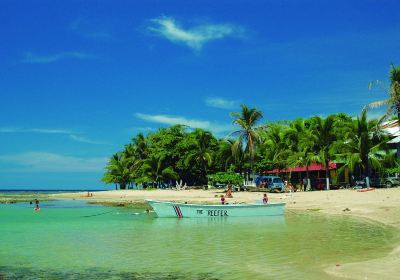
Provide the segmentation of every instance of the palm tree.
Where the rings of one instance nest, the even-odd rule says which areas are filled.
[[[286,141],[292,152],[296,152],[299,150],[299,146],[302,141],[302,137],[305,131],[307,131],[307,127],[306,127],[303,119],[299,118],[297,118],[291,122],[287,128],[283,133],[284,133],[284,137]]]
[[[122,152],[123,157],[126,162],[126,168],[129,170],[131,179],[137,178],[139,175],[139,170],[141,165],[143,161],[139,156],[138,151],[137,153],[138,147],[132,143],[128,143],[130,144],[125,145],[124,149]],[[133,181],[130,181],[129,184],[133,184]]]
[[[397,114],[398,121],[400,121],[400,66],[396,66],[392,65],[390,72],[390,86],[387,90],[389,95],[388,99],[377,101],[366,105],[365,110],[370,108],[374,108],[387,105],[386,113],[385,113],[378,122],[381,123],[392,115]],[[397,154],[397,158],[400,158],[400,143],[396,143]],[[371,88],[374,84],[378,84],[383,85],[379,80],[369,83],[369,88]]]
[[[241,145],[235,147],[235,141],[230,139],[222,140],[218,143],[218,150],[216,154],[216,161],[221,162],[224,170],[228,170],[232,165],[236,171],[240,173],[241,173],[243,166],[243,161],[245,157],[242,147],[242,143],[237,143]]]
[[[168,165],[166,158],[162,156],[151,155],[151,156],[145,159],[141,168],[142,176],[138,181],[145,182],[147,181],[156,182],[158,187],[162,184],[160,183],[169,180],[175,180],[179,177],[172,167]]]
[[[127,184],[131,183],[131,171],[129,168],[129,162],[126,158],[123,153],[115,153],[111,158],[106,166],[106,170],[107,170],[102,179],[106,184],[114,183],[119,185],[121,189],[126,189]]]
[[[142,133],[139,133],[136,137],[132,139],[133,144],[135,147],[135,155],[138,159],[142,160],[147,157],[148,151],[148,144],[146,139]]]
[[[377,129],[377,121],[375,120],[367,121],[367,111],[363,110],[360,116],[351,124],[352,130],[348,135],[346,140],[340,144],[341,148],[344,152],[338,155],[338,157],[344,159],[345,165],[339,169],[340,173],[344,168],[348,168],[351,173],[353,173],[358,166],[366,179],[368,188],[369,186],[370,165],[376,170],[381,168],[383,160],[387,159],[387,154],[383,149],[386,141],[379,132],[379,126]]]
[[[291,152],[288,158],[288,165],[292,167],[299,166],[304,166],[306,169],[307,189],[311,187],[310,185],[309,166],[318,160],[318,158],[315,154],[313,149],[317,140],[316,137],[305,123],[304,119],[296,119],[290,124],[290,128],[285,134],[285,138],[288,139],[288,145]]]
[[[326,189],[329,190],[329,177],[330,179],[329,170],[329,164],[332,160],[334,156],[332,149],[336,140],[336,136],[333,130],[334,130],[335,116],[331,115],[324,119],[318,116],[311,118],[310,123],[310,127],[311,131],[315,138],[314,149],[316,156],[316,162],[321,163],[325,167],[326,177]]]
[[[241,112],[234,112],[230,114],[234,119],[233,124],[237,125],[241,129],[231,132],[228,137],[232,136],[237,137],[233,145],[233,150],[237,152],[237,149],[241,148],[243,143],[245,143],[245,151],[249,155],[250,165],[250,170],[253,174],[254,157],[257,144],[261,142],[259,131],[266,126],[257,126],[257,123],[261,120],[263,116],[261,111],[259,111],[255,108],[249,108],[245,105],[241,105]]]
[[[202,179],[206,181],[207,179],[207,168],[211,165],[212,161],[212,151],[210,148],[210,144],[213,139],[212,133],[202,130],[198,129],[194,131],[195,139],[194,144],[194,148],[187,156],[185,160],[185,164],[188,165],[191,161],[195,160],[195,161],[199,162],[202,167]]]
[[[377,101],[366,105],[365,109],[374,108],[386,105],[387,107],[387,111],[383,116],[381,120],[382,121],[390,117],[393,113],[397,114],[398,121],[400,119],[400,66],[396,66],[392,65],[390,72],[390,86],[388,90],[389,98],[384,100]],[[374,81],[369,84],[369,89],[375,84],[383,85],[380,81]]]
[[[278,170],[288,168],[287,160],[289,155],[291,151],[289,149],[288,142],[286,136],[287,128],[285,125],[277,124],[270,124],[268,131],[262,132],[262,142],[259,148],[259,152],[269,161],[273,163],[273,168],[277,168]]]

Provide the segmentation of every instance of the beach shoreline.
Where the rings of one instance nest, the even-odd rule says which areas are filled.
[[[339,216],[349,216],[371,221],[400,230],[400,188],[393,188],[389,189],[377,189],[367,192],[358,192],[354,190],[343,190],[285,193],[268,193],[271,202],[285,202],[287,211],[292,211],[296,213],[315,212]],[[89,203],[95,203],[116,206],[139,206],[146,207],[143,199],[150,199],[194,203],[219,203],[219,197],[224,191],[220,189],[202,190],[188,189],[190,190],[119,190],[95,192],[89,197],[86,192],[49,194],[49,199],[80,199],[85,200]],[[393,279],[400,274],[400,244],[393,244],[393,251],[381,258],[352,263],[338,264],[324,268],[324,272],[336,278],[353,279]],[[227,199],[227,203],[253,203],[257,200],[262,199],[263,192],[235,192],[232,198]]]
[[[367,192],[358,192],[352,189],[344,190],[323,191],[284,193],[268,193],[269,202],[285,202],[287,210],[305,210],[337,215],[345,215],[366,218],[392,227],[400,228],[400,188],[395,188],[387,189],[383,188]],[[80,199],[85,200],[90,203],[95,203],[109,205],[116,205],[143,204],[145,199],[194,203],[205,203],[218,204],[220,195],[224,193],[221,189],[202,190],[191,189],[187,190],[117,190],[93,192],[91,197],[85,192],[48,194],[48,199]],[[263,192],[233,192],[233,198],[227,198],[227,203],[252,203],[262,199]]]

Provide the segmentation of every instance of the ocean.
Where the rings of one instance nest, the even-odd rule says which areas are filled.
[[[289,211],[281,217],[233,218],[220,217],[201,219],[158,218],[152,213],[148,214],[142,209],[137,209],[91,205],[79,200],[41,201],[41,211],[37,212],[28,202],[0,205],[0,279],[256,279],[331,279],[323,271],[324,267],[379,257],[388,253],[397,233],[389,227],[348,217],[330,217],[317,213],[296,214]]]

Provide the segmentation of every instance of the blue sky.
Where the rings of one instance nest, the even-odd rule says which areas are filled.
[[[266,121],[343,112],[356,115],[366,103],[385,98],[384,90],[368,91],[368,82],[378,79],[386,82],[391,63],[400,64],[400,23],[398,19],[399,1],[144,1],[22,1],[2,0],[0,7],[0,188],[105,188],[99,181],[107,158],[131,139],[136,133],[153,131],[160,127],[177,123],[209,129],[220,136],[226,135],[232,127],[229,112],[237,111],[242,103],[256,107],[263,111]]]

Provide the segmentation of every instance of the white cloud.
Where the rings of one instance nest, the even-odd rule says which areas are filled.
[[[26,129],[28,128],[8,127],[0,127],[0,133],[28,133],[49,134],[56,134],[67,135],[72,140],[78,142],[90,144],[105,144],[100,142],[99,142],[80,136],[73,132],[69,130],[62,129],[58,129],[36,128],[32,128]]]
[[[37,128],[30,128],[10,127],[0,127],[0,133],[32,133],[51,134],[69,134],[72,132],[71,131],[63,129],[57,129]]]
[[[70,134],[71,132],[67,130],[59,129],[49,129],[33,128],[34,129],[29,129],[25,131],[28,132],[39,133],[48,134]]]
[[[21,168],[13,171],[46,172],[99,172],[103,171],[108,159],[105,157],[83,158],[52,153],[44,152],[28,152],[24,153],[9,155],[0,155],[0,162],[6,163],[7,165],[14,164]],[[3,172],[8,170],[6,166],[6,169],[1,168]]]
[[[46,64],[56,62],[60,60],[67,59],[91,59],[96,58],[92,55],[91,55],[81,52],[62,52],[53,54],[41,55],[34,54],[30,52],[26,53],[25,52],[24,58],[20,61],[23,63],[42,64]]]
[[[178,124],[185,125],[191,128],[199,128],[211,131],[217,133],[226,132],[232,130],[232,125],[219,124],[219,123],[202,120],[188,119],[184,117],[179,116],[157,115],[153,115],[138,113],[134,114],[134,116],[140,119],[150,122],[159,123],[169,125],[174,125]]]
[[[152,131],[156,131],[157,129],[158,128],[147,126],[138,127],[140,126],[136,127],[131,127],[126,130],[127,132],[131,134],[132,132],[139,133],[147,133]]]
[[[85,143],[90,144],[104,144],[100,142],[99,142],[83,137],[72,134],[70,134],[69,137],[73,140],[77,142]]]
[[[182,43],[193,49],[198,51],[202,49],[203,45],[210,41],[224,38],[229,36],[232,37],[239,37],[243,35],[243,28],[229,24],[205,24],[186,29],[182,27],[171,17],[162,16],[151,20],[153,25],[148,27],[149,30],[175,43]]]
[[[238,107],[239,105],[238,101],[232,100],[228,100],[223,98],[217,97],[209,97],[205,99],[205,102],[207,106],[212,107],[224,109],[234,109]]]

